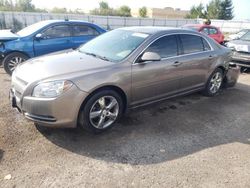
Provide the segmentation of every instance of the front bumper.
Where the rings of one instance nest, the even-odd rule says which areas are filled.
[[[40,98],[29,96],[25,96],[20,99],[15,95],[15,90],[13,89],[10,90],[10,96],[11,102],[13,107],[18,109],[18,111],[22,113],[26,118],[35,122],[42,126],[55,127],[65,127],[72,128],[77,126],[78,115],[81,105],[83,101],[88,94],[80,90],[74,85],[67,91],[58,97],[56,98]]]
[[[250,53],[247,53],[234,51],[232,57],[232,61],[236,64],[240,66],[246,67],[250,67]]]

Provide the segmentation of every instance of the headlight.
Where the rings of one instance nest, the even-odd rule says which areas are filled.
[[[48,82],[42,83],[36,86],[33,90],[32,96],[34,97],[49,98],[53,98],[58,96],[70,88],[73,84],[72,82],[68,81],[51,81],[53,82]]]

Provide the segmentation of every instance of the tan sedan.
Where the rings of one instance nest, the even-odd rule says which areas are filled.
[[[213,96],[217,94],[229,69],[230,55],[230,50],[221,46],[208,37],[195,31],[174,28],[152,27],[132,27],[118,29],[108,32],[90,41],[74,51],[44,56],[30,60],[18,66],[12,76],[12,88],[10,94],[13,107],[15,107],[29,119],[41,125],[52,127],[75,127],[79,125],[92,132],[101,132],[112,127],[126,110],[169,98],[200,91],[209,96]]]

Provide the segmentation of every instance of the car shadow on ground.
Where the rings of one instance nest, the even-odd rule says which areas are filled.
[[[204,97],[199,94],[195,94],[188,96],[166,101],[159,104],[149,106],[142,109],[134,110],[121,119],[117,126],[107,132],[97,135],[92,135],[83,131],[79,128],[75,129],[51,129],[37,126],[38,130],[49,140],[53,143],[72,152],[76,153],[80,155],[110,162],[135,165],[142,164],[153,164],[176,159],[213,147],[220,145],[238,142],[245,144],[249,144],[250,132],[249,124],[250,120],[249,112],[250,104],[249,92],[235,88],[223,90],[218,96],[212,98]],[[249,86],[243,85],[247,87],[250,91]]]

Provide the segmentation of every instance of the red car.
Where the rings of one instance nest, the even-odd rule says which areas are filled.
[[[210,37],[212,38],[220,44],[223,44],[224,42],[224,36],[220,30],[220,29],[214,26],[203,24],[187,24],[189,25],[184,25],[183,28],[187,28],[189,29],[196,30],[196,31],[205,33]]]

